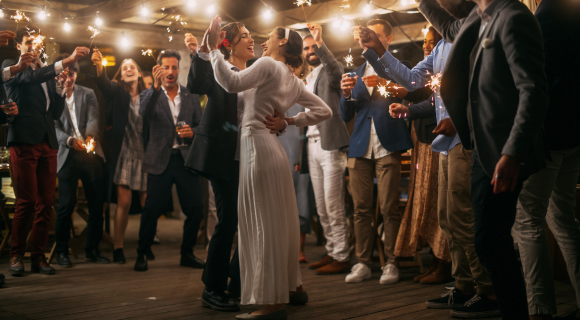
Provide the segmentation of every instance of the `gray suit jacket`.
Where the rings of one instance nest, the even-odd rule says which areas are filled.
[[[79,131],[85,140],[87,136],[93,136],[96,142],[95,149],[95,153],[105,161],[105,158],[99,138],[99,110],[96,96],[93,90],[76,84],[73,89],[75,106],[75,114]],[[59,149],[57,156],[57,173],[62,168],[68,156],[70,149],[67,142],[70,137],[74,137],[74,129],[68,107],[65,107],[60,118],[55,121],[55,126]]]
[[[140,98],[140,109],[139,113],[143,117],[144,125],[148,125],[148,132],[149,136],[143,138],[147,141],[145,152],[145,157],[142,168],[142,171],[150,174],[159,175],[165,170],[169,162],[176,135],[176,131],[172,113],[168,101],[168,99],[163,89],[156,91],[152,85],[151,88],[142,92]],[[201,120],[202,113],[198,94],[191,94],[185,87],[180,86],[181,109],[178,117],[178,121],[185,121],[191,128],[195,132]],[[191,143],[193,139],[183,139],[187,146],[180,147],[181,154],[184,160],[187,159]]]
[[[436,0],[423,0],[418,8],[447,41],[453,43],[441,82],[441,95],[453,123],[465,148],[470,150],[473,146],[477,149],[481,165],[488,176],[493,175],[497,163],[502,155],[509,155],[521,162],[520,174],[525,177],[542,169],[545,165],[545,157],[542,133],[542,126],[548,106],[548,84],[544,69],[543,41],[538,21],[525,5],[516,0],[496,0],[484,11],[492,17],[482,34],[479,38],[481,19],[475,7],[467,18],[457,20],[441,7]]]
[[[321,145],[322,149],[327,150],[345,149],[349,146],[350,138],[345,124],[340,117],[340,101],[342,94],[340,87],[340,83],[344,72],[344,68],[334,57],[323,42],[322,46],[314,51],[320,59],[323,66],[316,80],[314,93],[319,97],[331,108],[333,115],[330,119],[321,122],[317,124],[320,134]],[[307,127],[300,129],[301,148],[300,167],[300,173],[308,173],[307,143],[307,139],[305,135]]]

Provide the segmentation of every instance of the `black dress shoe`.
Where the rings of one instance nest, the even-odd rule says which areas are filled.
[[[115,249],[113,253],[113,262],[116,263],[121,264],[125,264],[126,262],[126,260],[124,254],[123,248],[118,248],[120,249]]]
[[[155,260],[155,256],[151,250],[150,249],[146,252],[145,256],[146,255],[148,261],[151,261]]]
[[[180,265],[188,267],[201,269],[205,268],[205,262],[202,260],[198,258],[193,254],[186,254],[188,255],[183,255],[181,256]]]
[[[57,256],[57,262],[60,267],[64,268],[68,268],[72,267],[72,264],[69,258],[68,253],[64,252],[60,252]]]
[[[95,249],[90,251],[86,253],[85,257],[85,261],[90,262],[95,262],[99,264],[106,264],[110,263],[110,260],[102,255],[99,250]]]
[[[138,255],[134,268],[135,271],[147,271],[148,269],[147,258],[145,255],[139,254]]]
[[[223,292],[211,292],[206,289],[204,289],[202,296],[201,302],[204,307],[212,309],[216,311],[231,312],[236,312],[240,310],[239,306],[233,301]]]
[[[226,294],[233,300],[240,300],[241,296],[241,289],[239,285],[238,284],[234,284],[234,281],[230,280],[227,287],[227,291]]]

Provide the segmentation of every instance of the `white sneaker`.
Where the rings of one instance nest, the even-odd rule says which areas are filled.
[[[398,282],[399,280],[399,270],[395,265],[391,264],[388,264],[383,267],[382,266],[383,273],[380,279],[380,284],[393,284]]]
[[[369,267],[362,263],[358,263],[351,269],[351,273],[348,274],[345,279],[345,282],[349,283],[353,283],[362,282],[363,280],[370,279],[371,277],[371,270]]]

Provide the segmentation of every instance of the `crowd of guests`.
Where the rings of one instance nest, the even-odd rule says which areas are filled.
[[[580,109],[574,95],[580,85],[580,65],[573,53],[580,49],[573,36],[580,36],[577,7],[565,0],[540,0],[535,15],[517,0],[481,0],[477,1],[421,0],[418,8],[431,24],[423,42],[424,59],[414,67],[389,53],[394,30],[388,21],[374,18],[352,30],[366,61],[349,73],[324,44],[321,25],[308,23],[309,34],[303,37],[288,28],[276,27],[263,45],[264,55],[254,62],[254,41],[243,23],[231,22],[222,27],[219,16],[213,19],[200,45],[194,36],[186,33],[185,44],[192,54],[186,88],[177,82],[181,55],[172,49],[161,52],[152,71],[142,71],[134,60],[125,58],[112,80],[106,76],[100,51],[78,46],[72,54],[62,54],[53,65],[43,66],[28,29],[0,33],[2,46],[13,38],[21,54],[19,59],[3,61],[2,80],[7,97],[14,101],[2,108],[10,125],[7,138],[18,201],[13,222],[10,274],[23,275],[29,218],[34,216],[30,240],[32,272],[55,273],[44,257],[57,177],[59,189],[56,228],[57,265],[71,268],[68,249],[79,178],[85,191],[88,207],[86,262],[109,263],[99,250],[103,230],[103,205],[116,200],[113,263],[126,263],[123,242],[134,191],[138,192],[142,208],[135,271],[146,271],[154,256],[152,249],[159,217],[171,201],[171,189],[174,183],[185,218],[180,265],[204,269],[202,305],[217,311],[239,311],[237,302],[265,306],[238,319],[286,319],[284,304],[306,304],[309,298],[302,284],[299,263],[309,263],[304,254],[304,236],[309,233],[313,211],[317,213],[325,239],[326,255],[308,266],[318,275],[345,274],[347,284],[372,279],[372,254],[377,235],[381,233],[385,260],[379,282],[382,286],[399,282],[399,263],[428,244],[434,256],[427,272],[414,278],[422,284],[440,284],[456,280],[451,291],[427,301],[426,308],[449,309],[452,316],[462,318],[549,319],[557,312],[554,280],[545,226],[546,222],[561,248],[580,307],[580,225],[574,216],[576,187],[580,170]],[[202,216],[202,176],[209,180],[215,197],[215,222],[205,263],[193,253]],[[94,90],[75,84],[80,69],[77,60],[90,55],[95,67],[94,82],[107,102],[105,130],[101,137],[97,99]],[[402,154],[412,149],[408,200],[404,211],[399,209]],[[354,234],[350,234],[345,199],[347,193],[352,197]],[[375,184],[382,223],[379,229],[372,210]],[[202,115],[199,96],[206,95],[208,102]],[[231,258],[232,244],[237,231],[240,240]],[[580,319],[580,309],[561,319]],[[518,243],[521,263],[517,260],[514,242]],[[353,256],[349,236],[355,236]]]

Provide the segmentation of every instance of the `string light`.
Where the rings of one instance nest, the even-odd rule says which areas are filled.
[[[121,36],[120,43],[121,47],[125,48],[125,49],[129,47],[130,45],[130,41],[127,37],[124,31],[123,33],[122,31]]]
[[[429,27],[428,29],[426,25],[422,30],[421,30],[424,35],[425,37],[429,31]]]
[[[215,5],[211,5],[207,7],[206,12],[211,15],[212,14],[216,11],[216,9]]]
[[[71,29],[71,27],[66,21],[63,26],[64,31],[69,32]]]
[[[3,7],[0,6],[0,18],[2,18],[4,16]]]
[[[263,11],[262,15],[264,19],[270,20],[272,18],[272,14],[273,15],[271,10],[269,9],[267,9]]]
[[[141,11],[140,11],[142,16],[148,16],[149,12],[149,11],[145,6],[143,3],[142,6]]]
[[[194,0],[189,0],[187,3],[188,7],[190,8],[194,8],[196,5],[196,1]]]
[[[372,7],[371,3],[368,4],[363,7],[363,12],[365,15],[369,15],[372,14]]]
[[[46,10],[46,6],[44,6],[42,10],[39,12],[37,16],[39,20],[45,20],[47,16]]]
[[[95,26],[100,26],[98,27],[102,26],[103,22],[101,18],[98,15],[99,11],[96,12]]]

